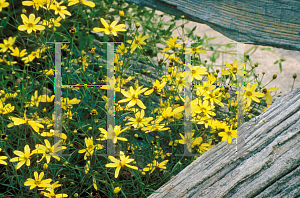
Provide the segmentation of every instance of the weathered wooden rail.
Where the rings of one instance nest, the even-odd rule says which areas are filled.
[[[145,6],[154,9],[179,17],[184,15],[187,20],[193,21],[205,24],[229,38],[235,41],[240,42],[249,41],[256,45],[271,46],[284,49],[300,51],[300,1],[292,0],[279,1],[273,0],[256,0],[252,1],[240,0],[220,0],[216,1],[210,0],[195,0],[191,1],[181,0],[124,0],[127,2],[134,3],[140,6]]]
[[[206,152],[160,188],[148,198],[191,197],[200,198],[208,198],[229,197],[233,198],[250,197],[300,197],[300,94],[300,87],[278,99],[263,113],[240,126],[238,129],[240,137],[244,136],[246,144],[242,145],[243,141],[238,141],[238,148],[244,147],[245,151],[243,155],[236,154],[235,144],[228,145],[227,141],[220,143]]]

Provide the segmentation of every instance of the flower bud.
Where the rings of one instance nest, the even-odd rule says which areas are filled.
[[[273,77],[273,79],[276,79],[277,78],[277,74],[274,74]]]
[[[253,66],[258,67],[258,63],[254,63],[256,64]]]
[[[136,26],[136,28],[139,28],[140,26],[141,25],[137,23]]]
[[[296,77],[297,79],[297,74],[295,72],[293,75],[294,80]]]
[[[184,19],[186,17],[183,15],[182,14],[181,19]]]
[[[46,163],[43,165],[43,169],[47,170],[46,169],[48,168],[48,164]]]
[[[124,16],[124,11],[120,10],[119,12],[119,16],[122,17]]]
[[[266,72],[262,72],[263,76],[265,73]]]

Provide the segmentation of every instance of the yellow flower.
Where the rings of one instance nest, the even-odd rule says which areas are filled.
[[[123,55],[125,53],[127,53],[127,48],[129,47],[125,47],[124,43],[120,43],[122,44],[117,46],[119,48],[115,50],[117,51],[116,52],[122,53],[120,54]]]
[[[4,106],[4,102],[3,104],[2,100],[0,100],[0,114],[5,114],[13,112],[15,108],[13,105],[12,108],[10,103]]]
[[[61,25],[59,22],[63,19],[59,16],[57,19],[52,18],[48,21],[44,20],[41,22],[39,23],[50,28],[53,26],[58,27],[62,26]],[[61,49],[63,49],[62,47]]]
[[[98,144],[94,145],[93,142],[93,137],[89,138],[85,138],[85,143],[87,148],[85,149],[79,150],[78,153],[85,153],[84,159],[86,160],[87,158],[87,156],[91,156],[94,152],[95,149],[101,149],[105,146]]]
[[[45,72],[45,75],[54,75],[54,70],[52,69],[48,70],[44,70],[40,72]]]
[[[147,125],[149,121],[153,120],[153,117],[144,118],[145,113],[143,109],[135,114],[135,118],[130,118],[127,120],[132,121],[125,124],[126,125],[131,125],[136,128],[143,127],[145,126],[143,125]]]
[[[193,81],[194,78],[198,80],[202,80],[202,76],[200,75],[208,75],[207,71],[206,73],[206,68],[204,67],[196,66],[192,66],[192,68],[190,64],[189,68],[191,69],[191,77]]]
[[[136,103],[140,108],[145,109],[146,109],[146,108],[141,100],[138,99],[138,95],[142,93],[148,89],[149,88],[144,88],[141,90],[140,90],[143,86],[143,84],[140,88],[139,86],[135,91],[132,86],[130,86],[130,90],[126,92],[127,91],[121,91],[122,94],[126,97],[128,98],[124,99],[121,100],[117,102],[120,103],[121,103],[130,101],[127,106],[130,107],[134,106]]]
[[[114,189],[114,193],[117,194],[119,191],[120,193],[121,188],[119,187],[115,187]]]
[[[147,131],[144,133],[147,133],[152,132],[157,130],[159,131],[163,131],[171,129],[169,127],[165,128],[162,127],[165,127],[165,124],[161,124],[161,125],[158,123],[162,121],[162,118],[160,117],[159,116],[156,120],[151,122],[151,125],[142,128],[143,131]]]
[[[103,18],[101,18],[101,22],[104,26],[106,28],[93,28],[93,31],[98,32],[104,31],[104,33],[108,35],[110,34],[114,34],[112,35],[117,36],[117,31],[127,31],[126,29],[122,29],[126,27],[126,25],[124,24],[120,24],[116,26],[117,22],[118,21],[113,21],[109,26],[107,23]]]
[[[211,145],[211,143],[202,143],[199,147],[199,149],[197,151],[201,154],[205,153],[205,152],[214,146],[215,145]]]
[[[35,179],[28,178],[26,182],[24,182],[24,186],[30,186],[30,190],[31,190],[36,187],[51,187],[50,182],[53,180],[51,179],[42,180],[42,179],[44,176],[44,172],[41,172],[39,176],[35,170],[34,175]]]
[[[46,192],[42,191],[41,194],[42,192],[44,196],[50,198],[55,198],[58,197],[56,198],[60,197],[58,198],[68,197],[68,195],[63,193],[64,194],[55,194],[54,192],[54,188],[47,188],[47,191],[49,192]]]
[[[259,83],[255,83],[251,86],[253,87],[250,87],[250,83],[248,83],[246,88],[244,85],[243,87],[246,91],[245,90],[244,95],[247,101],[246,100],[247,104],[247,107],[249,107],[252,101],[253,100],[258,103],[260,103],[260,100],[257,98],[255,97],[264,97],[265,94],[264,93],[254,92],[258,84]],[[236,91],[236,94],[238,94],[238,91]],[[240,91],[242,95],[242,93],[244,92]]]
[[[34,14],[30,14],[28,19],[26,15],[22,14],[21,13],[21,17],[23,21],[24,25],[20,25],[18,28],[18,30],[23,31],[27,30],[28,34],[30,34],[34,29],[34,31],[39,30],[40,30],[40,31],[45,29],[45,27],[41,25],[37,25],[37,24],[40,20],[40,17],[39,17],[35,19],[35,15]]]
[[[214,105],[215,102],[218,105],[223,107],[224,109],[224,106],[220,100],[218,99],[221,98],[220,88],[218,88],[212,91],[208,91],[203,94],[205,96],[204,99],[205,100],[209,100],[212,106],[213,105]]]
[[[150,175],[156,168],[165,169],[166,169],[166,165],[169,160],[166,160],[160,163],[159,163],[155,160],[154,159],[153,163],[151,163],[147,165],[148,167],[143,169],[143,171],[147,171],[146,172],[151,170]]]
[[[143,42],[150,36],[146,35],[142,37],[142,33],[143,34],[142,32],[137,38],[135,35],[135,38],[132,43],[132,40],[127,40],[126,42],[131,44],[131,53],[132,53],[136,50],[137,46],[141,51],[142,49],[141,45],[146,45],[146,42]]]
[[[267,89],[265,87],[262,91],[265,95],[265,97],[267,105],[271,105],[272,103],[272,97],[270,93],[271,92],[277,91],[279,89],[275,87],[272,88]]]
[[[71,100],[68,99],[70,98],[62,98],[62,108],[65,110],[67,110],[69,106],[72,106],[73,104],[77,104],[81,101],[79,99],[75,98],[74,98]]]
[[[0,0],[0,11],[1,13],[2,9],[9,6],[9,3],[5,2],[5,0]]]
[[[91,7],[95,7],[95,3],[91,2],[92,1],[82,0],[69,0],[69,2],[68,6],[70,6],[80,3],[87,6]]]
[[[117,178],[119,174],[120,169],[125,166],[126,166],[132,169],[138,170],[138,167],[129,165],[128,163],[132,162],[135,160],[133,159],[129,159],[129,156],[127,156],[126,159],[124,154],[121,150],[120,153],[120,160],[118,160],[114,157],[112,156],[108,156],[108,157],[113,163],[106,164],[105,167],[116,167],[115,176],[115,178]]]
[[[54,136],[54,132],[56,132],[52,129],[50,129],[50,132],[43,132],[42,131],[41,136],[46,137],[50,137]],[[67,139],[67,135],[63,133],[61,133],[61,138],[65,140]]]
[[[5,165],[7,165],[7,162],[3,161],[9,157],[5,156],[0,156],[0,164]],[[2,150],[2,148],[0,148],[0,153]]]
[[[153,83],[153,89],[151,89],[145,92],[144,95],[149,95],[155,91],[158,93],[162,91],[160,90],[165,86],[167,82],[164,82],[160,84],[160,83],[157,79],[156,82]]]
[[[52,147],[50,143],[47,139],[45,140],[44,141],[46,146],[45,146],[41,144],[36,144],[35,148],[36,148],[33,152],[41,154],[43,154],[43,157],[38,161],[36,162],[38,162],[42,161],[46,156],[47,163],[49,163],[51,158],[52,157],[60,161],[60,159],[55,152],[58,152],[67,148],[68,147],[62,146],[59,148],[58,149],[58,144],[60,144],[61,140],[56,143]],[[55,150],[54,152],[54,148],[56,148]]]
[[[5,39],[3,40],[4,44],[0,44],[1,52],[5,53],[8,49],[11,49],[12,51],[13,47],[12,47],[15,42],[16,38],[16,37],[13,38],[11,37],[10,36],[8,40]]]
[[[24,148],[24,153],[20,151],[15,150],[14,153],[14,154],[19,156],[20,157],[15,157],[11,159],[10,158],[10,162],[16,162],[20,161],[19,162],[16,167],[16,169],[19,169],[22,165],[26,163],[27,166],[30,166],[30,159],[31,155],[35,154],[34,152],[30,153],[30,149],[29,145],[26,145]]]
[[[243,72],[244,69],[244,63],[241,64],[237,66],[237,60],[235,60],[233,64],[229,64],[225,62],[224,62],[226,66],[225,65],[225,69],[227,66],[228,70],[222,69],[221,75],[232,75],[233,77],[233,81],[236,81],[236,74],[241,75],[239,76],[244,76],[243,73],[247,75],[247,72],[245,71]],[[224,69],[224,66],[223,67]]]
[[[12,55],[16,57],[22,57],[26,55],[27,54],[26,49],[24,49],[20,52],[18,48],[19,47],[15,47],[15,49],[12,49],[12,51],[11,55]]]
[[[40,99],[39,101],[38,94],[38,90],[36,90],[34,94],[34,95],[31,96],[31,101],[29,102],[24,102],[26,103],[25,107],[29,107],[28,106],[32,107],[36,106],[37,108],[39,105]]]
[[[170,54],[163,53],[163,56],[167,58],[171,61],[174,61],[181,64],[183,63],[179,60],[179,57],[177,57],[176,58],[175,53],[168,55]]]
[[[198,113],[202,114],[202,116],[206,116],[211,117],[216,115],[213,111],[215,107],[214,105],[209,105],[209,104],[208,100],[205,100],[202,104],[202,102],[201,98],[197,98],[191,102],[192,104],[192,111]]]
[[[231,137],[238,138],[237,132],[238,134],[237,130],[232,130],[233,125],[232,124],[230,130],[229,127],[227,127],[225,128],[225,132],[221,132],[217,134],[222,137],[222,141],[226,141],[228,138],[228,143],[231,144]]]
[[[59,3],[55,1],[55,4],[51,5],[50,4],[50,9],[56,10],[55,11],[55,15],[59,14],[63,19],[65,19],[65,15],[67,15],[71,16],[71,13],[65,9],[67,9],[67,7],[65,6],[59,6],[65,1],[62,1]]]
[[[114,128],[115,137],[113,139],[114,144],[118,143],[117,142],[117,140],[124,141],[128,141],[127,139],[122,137],[119,137],[117,136],[129,128],[127,127],[122,130],[121,131],[121,126],[119,125],[115,125]],[[95,140],[107,140],[108,136],[108,132],[104,129],[102,128],[98,128],[104,136],[103,138],[99,138]],[[112,130],[112,126],[110,124],[110,126]]]
[[[44,3],[44,1],[42,0],[34,0],[30,1],[24,1],[21,3],[25,6],[33,6],[33,8],[35,8],[38,12],[39,8],[39,7],[43,7]]]
[[[164,48],[162,52],[165,52],[169,50],[175,50],[175,48],[180,47],[182,47],[183,43],[176,43],[177,39],[177,37],[174,37],[170,38],[167,42],[166,40],[166,44],[170,47],[166,48]]]
[[[42,50],[38,49],[35,51],[31,52],[31,54],[27,57],[22,58],[21,60],[25,62],[24,63],[32,62],[35,58],[40,58],[41,51]]]
[[[7,125],[8,129],[9,128],[15,125],[28,124],[32,127],[35,132],[39,132],[39,128],[43,128],[45,127],[36,121],[30,120],[32,119],[27,119],[26,114],[26,110],[24,113],[24,119],[15,117],[9,116],[9,120],[10,119],[14,122]]]
[[[200,48],[204,45],[200,45],[200,46],[188,48],[189,49],[184,49],[188,52],[184,52],[184,54],[192,53],[191,54],[191,56],[195,54],[196,53],[202,53],[206,54],[208,53],[204,50],[198,48]]]
[[[180,135],[182,139],[177,142],[180,144],[187,144],[188,147],[189,145],[188,150],[191,152],[192,147],[191,146],[195,145],[199,145],[202,141],[202,137],[192,138],[194,134],[195,133],[187,133],[186,136],[187,138],[180,133],[178,134]],[[188,141],[192,142],[192,144],[188,144]]]

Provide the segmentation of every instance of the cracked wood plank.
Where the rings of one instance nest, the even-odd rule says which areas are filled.
[[[240,136],[244,135],[245,141],[244,147],[245,153],[242,155],[236,154],[235,144],[228,145],[228,142],[222,142],[209,150],[188,166],[168,182],[158,189],[148,198],[186,197],[205,198],[232,197],[230,198],[251,197],[296,197],[300,196],[300,125],[300,87],[277,99],[267,110],[257,117],[258,123],[255,125],[255,118],[237,128]],[[241,148],[242,141],[238,141],[238,148]]]
[[[207,0],[195,0],[191,1],[179,0],[124,0],[127,2],[136,4],[140,6],[145,6],[154,9],[179,17],[183,15],[188,20],[205,24],[229,38],[238,42],[252,42],[256,45],[271,46],[284,49],[300,51],[300,2],[293,0],[278,1],[272,0],[241,1],[239,0],[221,0],[217,1]]]

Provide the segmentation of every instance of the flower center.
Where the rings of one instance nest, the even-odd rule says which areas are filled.
[[[194,47],[193,46],[192,51],[195,51],[197,49]]]
[[[58,9],[56,10],[61,11],[61,8],[59,7],[56,8]]]
[[[141,122],[143,120],[141,118],[137,118],[137,122]]]
[[[113,27],[109,27],[108,30],[111,32],[113,29]]]
[[[251,91],[247,91],[246,94],[246,96],[252,96],[252,92]]]
[[[139,40],[137,40],[136,39],[135,44],[139,44]]]
[[[266,94],[267,93],[267,89],[265,88],[261,91]]]
[[[88,150],[92,150],[93,149],[93,145],[89,145],[88,148]]]
[[[138,98],[134,93],[132,96],[132,99],[138,99]]]
[[[28,23],[27,25],[29,28],[33,28],[33,24],[32,23]]]
[[[227,132],[227,135],[230,136],[231,136],[231,132]]]
[[[119,161],[121,162],[119,163],[122,168],[123,166],[127,163],[123,161]]]
[[[39,186],[41,182],[39,181],[35,181],[35,183],[38,187]]]
[[[48,148],[45,152],[46,154],[50,154],[51,152],[50,148],[49,150]]]

